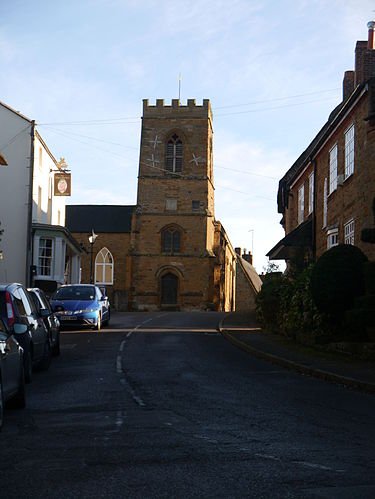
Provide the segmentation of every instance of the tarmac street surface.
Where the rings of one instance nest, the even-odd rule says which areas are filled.
[[[62,332],[61,357],[55,358],[48,372],[35,372],[32,384],[27,386],[27,407],[24,411],[6,410],[4,429],[0,434],[0,497],[7,498],[256,498],[375,498],[375,396],[305,376],[253,357],[230,343],[216,329],[223,315],[215,312],[196,313],[158,312],[113,314],[111,325],[99,332],[88,330]]]

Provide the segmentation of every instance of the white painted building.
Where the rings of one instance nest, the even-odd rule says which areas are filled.
[[[27,286],[39,286],[49,292],[63,283],[79,282],[81,248],[65,226],[65,196],[54,196],[54,174],[62,170],[36,129],[35,122],[27,118],[0,101],[0,150],[7,162],[7,166],[0,166],[0,220],[3,231],[0,243],[0,282],[19,282]]]

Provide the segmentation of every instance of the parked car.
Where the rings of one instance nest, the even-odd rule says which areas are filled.
[[[102,325],[108,324],[110,317],[110,304],[107,296],[103,295],[98,286],[86,284],[75,284],[73,285],[65,285],[56,290],[51,297],[50,303],[53,310],[56,314],[62,326],[90,326],[100,331]]]
[[[52,310],[50,303],[43,290],[36,288],[28,288],[28,291],[33,301],[38,313],[43,320],[45,325],[49,332],[53,355],[56,356],[60,355],[60,323],[56,315]]]
[[[51,361],[52,349],[49,334],[43,320],[39,315],[36,309],[31,297],[28,292],[21,284],[14,283],[8,284],[0,284],[0,316],[4,321],[9,330],[13,331],[15,324],[22,324],[27,326],[26,330],[22,333],[17,333],[17,340],[24,350],[24,357],[25,379],[27,383],[31,381],[33,367],[39,367],[44,370],[48,369]]]
[[[14,324],[14,334],[9,330],[3,320],[0,318],[0,430],[3,425],[4,415],[4,407],[5,403],[12,408],[25,408],[25,383],[23,357],[23,349],[15,339],[16,333],[24,334],[27,330],[27,326],[22,324]]]

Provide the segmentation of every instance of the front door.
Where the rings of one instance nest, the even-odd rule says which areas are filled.
[[[177,305],[178,289],[178,277],[171,273],[168,273],[161,277],[161,305]]]

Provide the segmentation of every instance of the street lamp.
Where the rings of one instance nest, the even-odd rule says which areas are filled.
[[[90,249],[90,283],[93,284],[93,248],[95,241],[98,236],[98,234],[97,236],[92,228],[92,233],[89,237]]]

